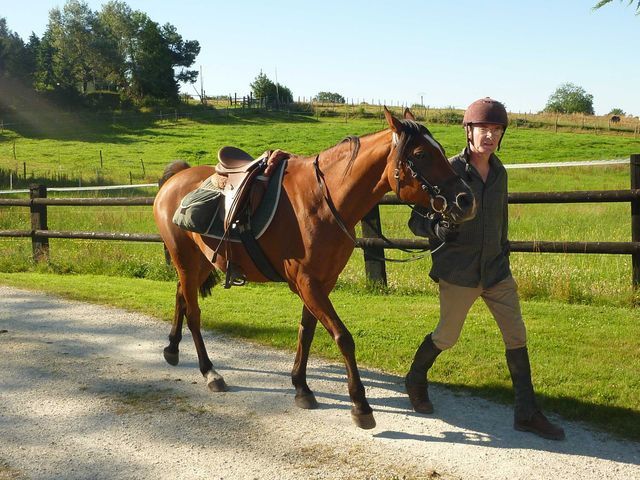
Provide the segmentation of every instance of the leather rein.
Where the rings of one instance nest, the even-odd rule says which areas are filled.
[[[409,170],[411,177],[416,179],[420,184],[423,191],[428,191],[430,198],[430,202],[433,213],[428,214],[429,216],[439,214],[443,216],[448,205],[445,197],[440,194],[440,188],[430,182],[415,168],[414,157],[409,155],[403,160],[398,154],[394,175],[396,182],[396,188],[395,192],[398,199],[401,200],[400,193],[400,171],[403,165]],[[324,180],[324,175],[319,166],[319,153],[313,162],[317,181],[321,192],[325,201],[341,230],[350,238],[354,245],[357,245],[357,240],[347,227],[331,198],[330,193]],[[407,249],[399,246],[383,235],[381,231],[376,231],[382,240],[384,240],[388,247],[400,250],[406,253],[412,254],[425,252],[430,249]],[[381,257],[374,254],[368,253],[369,256],[377,260],[401,263],[418,260],[425,257],[423,255],[418,255],[408,259],[391,259],[383,256]],[[398,142],[398,135],[394,132],[392,136],[392,147],[396,146]],[[439,209],[435,203],[436,199],[440,199],[442,203]],[[371,223],[365,220],[372,229],[376,230]],[[410,208],[415,211],[415,207],[409,205]]]

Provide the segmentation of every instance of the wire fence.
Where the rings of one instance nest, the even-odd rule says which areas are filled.
[[[629,158],[624,159],[595,160],[587,161],[550,162],[536,163],[505,164],[505,169],[526,169],[549,168],[565,168],[569,167],[627,165],[629,164]],[[158,187],[157,183],[148,183],[144,184],[135,184],[79,187],[49,187],[46,189],[50,192],[96,191],[121,190],[130,189],[149,188]],[[10,189],[0,190],[0,195],[7,194],[14,194],[29,193],[30,189]]]

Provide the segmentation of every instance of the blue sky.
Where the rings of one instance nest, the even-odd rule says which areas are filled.
[[[597,0],[566,0],[502,1],[498,0],[384,1],[377,0],[269,1],[240,0],[220,2],[216,0],[128,0],[130,7],[146,12],[157,23],[173,23],[184,39],[198,40],[202,48],[194,67],[203,69],[204,89],[208,95],[249,93],[249,85],[260,71],[290,88],[296,98],[311,97],[322,91],[338,92],[349,100],[409,105],[423,101],[426,106],[463,108],[478,97],[491,96],[503,101],[512,112],[535,112],[543,109],[550,94],[562,83],[573,82],[593,95],[596,114],[607,114],[614,106],[634,115],[640,115],[640,16],[634,15],[636,7],[617,0],[597,11],[591,11]],[[32,31],[41,36],[46,27],[49,9],[65,4],[55,0],[0,0],[0,16],[6,17],[9,28],[26,40]],[[88,0],[92,10],[99,10],[104,1]]]

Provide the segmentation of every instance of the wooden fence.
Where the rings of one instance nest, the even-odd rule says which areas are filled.
[[[640,154],[630,156],[631,189],[627,190],[510,193],[508,199],[510,204],[631,202],[631,242],[559,242],[535,240],[531,241],[511,241],[511,252],[591,254],[626,254],[632,256],[632,286],[637,289],[640,285]],[[49,238],[135,241],[140,242],[162,242],[158,234],[66,231],[50,230],[47,223],[47,206],[133,206],[152,205],[154,197],[108,198],[47,198],[47,188],[41,185],[33,185],[30,189],[30,199],[0,199],[0,206],[14,206],[29,207],[31,214],[31,228],[23,230],[0,230],[0,237],[31,237],[33,254],[35,261],[47,260],[49,253]],[[389,239],[396,247],[391,247],[381,236],[382,232],[380,218],[379,206],[375,206],[362,222],[363,238],[357,238],[357,247],[364,250],[366,275],[369,280],[386,284],[386,267],[383,259],[385,249],[398,247],[412,249],[428,249],[428,241],[423,239]],[[398,199],[393,196],[385,196],[379,205],[401,205]]]

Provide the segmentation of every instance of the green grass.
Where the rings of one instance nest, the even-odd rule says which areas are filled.
[[[528,331],[534,383],[543,408],[560,414],[567,419],[583,421],[603,430],[638,441],[640,418],[640,313],[631,309],[601,306],[570,305],[557,302],[524,301],[522,307]],[[358,361],[361,365],[400,375],[406,373],[415,349],[422,339],[435,325],[438,314],[437,299],[428,295],[382,295],[355,288],[342,288],[331,295],[334,305],[356,340]],[[293,360],[301,302],[283,285],[250,285],[225,291],[216,287],[212,297],[201,302],[203,326],[290,351]],[[471,310],[461,337],[456,347],[440,356],[430,375],[432,381],[500,402],[511,403],[512,395],[500,334],[486,307],[479,301]],[[94,275],[10,274],[0,274],[0,283],[51,292],[70,298],[117,306],[145,313],[170,321],[173,308],[175,283]],[[327,333],[320,328],[314,341],[311,354],[334,360],[340,360],[337,348]],[[158,337],[167,335],[170,327],[158,324]]]
[[[5,130],[0,137],[0,169],[21,171],[21,161],[27,161],[27,172],[52,177],[55,172],[64,172],[68,181],[129,183],[129,172],[134,172],[134,181],[155,182],[170,159],[183,158],[194,164],[215,163],[217,149],[224,144],[237,145],[256,155],[268,148],[280,147],[296,153],[311,154],[333,145],[347,135],[368,133],[385,127],[378,118],[352,119],[279,113],[241,113],[228,115],[196,110],[190,120],[156,121],[152,116],[117,114],[113,117],[66,115],[39,128],[28,126],[16,131]],[[631,288],[631,262],[629,256],[539,254],[512,254],[512,264],[524,298],[561,300],[576,303],[612,305],[634,305],[639,297]],[[0,270],[93,273],[162,279],[171,278],[171,272],[163,264],[160,246],[113,242],[51,240],[51,263],[41,267],[31,263],[28,239],[2,239],[0,243]],[[515,240],[625,241],[630,239],[630,208],[628,204],[573,204],[569,205],[511,205],[510,210],[510,239]],[[508,164],[534,161],[623,158],[640,151],[640,141],[631,135],[560,132],[556,134],[546,129],[510,128],[499,156]],[[589,189],[623,189],[629,187],[628,166],[522,170],[509,170],[510,191],[555,191]],[[110,231],[152,233],[156,231],[148,207],[120,208],[114,207],[98,208],[50,207],[48,228],[62,230]],[[403,265],[388,264],[390,291],[400,294],[411,292],[435,293],[435,287],[427,276],[431,261],[427,259]],[[383,232],[390,237],[407,237],[411,235],[406,226],[409,210],[403,207],[383,207]],[[460,126],[435,124],[430,127],[450,154],[460,151],[464,141]],[[26,229],[30,223],[26,208],[0,208],[0,229]],[[341,278],[339,286],[355,283],[360,287],[366,283],[361,252],[357,250]],[[133,195],[152,195],[154,190],[146,190]],[[99,169],[99,153],[103,151],[103,168]],[[404,256],[398,252],[390,251],[389,256]],[[143,178],[141,158],[146,166]],[[14,141],[17,159],[13,159]]]
[[[17,131],[5,130],[0,136],[0,168],[13,170],[22,176],[25,162],[27,175],[56,177],[64,174],[70,181],[82,179],[83,184],[99,180],[117,183],[129,183],[131,177],[135,183],[156,181],[169,161],[179,158],[196,165],[216,163],[218,149],[224,145],[236,145],[257,156],[266,149],[281,148],[298,154],[311,155],[335,144],[347,135],[359,135],[384,129],[386,125],[376,118],[355,118],[346,122],[340,117],[325,118],[299,114],[269,113],[248,113],[227,115],[207,111],[195,112],[193,118],[176,121],[156,121],[152,115],[129,117],[123,114],[114,116],[62,115],[54,124],[36,128],[28,125]],[[500,155],[505,163],[623,158],[640,151],[640,140],[631,135],[560,132],[556,134],[544,129],[520,129],[510,128]],[[451,156],[464,147],[464,136],[460,126],[436,124],[428,126]],[[556,186],[556,169],[536,172],[537,183]],[[573,182],[574,189],[583,183]],[[513,173],[514,177],[521,177],[522,173]]]
[[[511,257],[512,269],[525,299],[557,300],[580,304],[630,306],[638,303],[638,293],[631,289],[631,257],[622,255],[588,255],[513,253]],[[161,245],[126,242],[50,239],[51,258],[48,264],[35,265],[31,259],[31,247],[29,239],[0,238],[0,271],[10,272],[35,271],[58,273],[99,273],[117,276],[158,279],[173,279],[173,269],[165,265]],[[510,208],[511,240],[628,241],[630,237],[630,207],[625,204],[601,204],[585,205],[576,204],[567,206],[539,205],[515,205]],[[125,210],[118,207],[49,207],[48,226],[56,230],[156,233],[150,207],[130,207]],[[422,260],[408,263],[387,263],[389,292],[397,294],[436,293],[436,286],[428,277],[431,261],[428,253]],[[383,230],[388,237],[409,238],[413,235],[405,225],[410,212],[407,207],[383,206],[382,210]],[[340,277],[339,289],[354,284],[359,287],[367,285],[362,250],[356,250]],[[0,229],[27,229],[29,224],[28,208],[0,208]],[[407,255],[396,250],[387,250],[387,257],[406,259]]]

